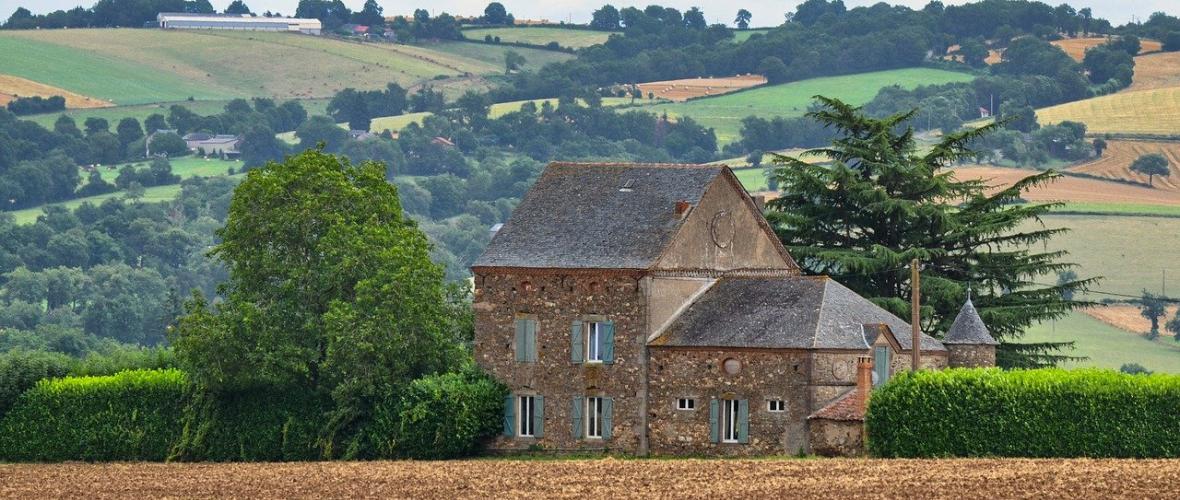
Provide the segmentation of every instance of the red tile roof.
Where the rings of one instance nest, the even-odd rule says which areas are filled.
[[[864,411],[859,402],[859,389],[853,388],[826,406],[818,410],[809,416],[808,419],[819,419],[839,421],[863,421],[865,416]]]

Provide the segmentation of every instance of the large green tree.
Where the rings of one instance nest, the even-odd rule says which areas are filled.
[[[947,167],[974,154],[969,149],[971,141],[991,131],[992,127],[947,135],[928,152],[920,152],[908,123],[914,111],[874,120],[857,108],[836,100],[819,97],[819,108],[808,115],[838,133],[831,146],[810,152],[830,160],[830,165],[815,165],[782,155],[776,159],[782,195],[770,203],[768,216],[783,242],[807,273],[834,275],[844,284],[901,317],[909,317],[910,260],[922,261],[922,329],[936,335],[946,332],[971,288],[975,304],[995,337],[1001,341],[997,362],[1006,367],[1046,366],[1062,359],[1061,344],[1016,344],[1026,328],[1040,321],[1060,317],[1084,303],[1063,298],[1069,292],[1085,289],[1093,280],[1084,279],[1046,285],[1059,273],[1075,266],[1061,261],[1066,252],[1036,250],[1044,243],[1066,230],[1037,225],[1053,204],[1015,204],[1025,189],[1051,181],[1058,174],[1043,172],[993,192],[980,180],[958,180]]]
[[[217,232],[221,240],[211,253],[228,267],[229,279],[220,288],[224,301],[211,306],[198,296],[188,304],[172,338],[178,358],[204,395],[263,388],[330,397],[335,404],[323,434],[326,456],[356,447],[353,437],[363,436],[372,406],[418,376],[452,369],[460,351],[453,309],[448,303],[442,268],[430,262],[428,241],[413,221],[404,217],[395,186],[386,182],[384,165],[368,162],[357,165],[319,150],[312,150],[250,172],[235,191],[225,227]]]

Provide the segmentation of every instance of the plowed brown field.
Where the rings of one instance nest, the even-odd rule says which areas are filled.
[[[1077,61],[1083,60],[1086,50],[1092,47],[1106,43],[1107,38],[1103,37],[1089,37],[1087,38],[1074,38],[1058,40],[1050,43],[1061,48],[1069,55]],[[1141,44],[1140,54],[1154,53],[1162,50],[1162,43],[1156,40],[1142,39]]]
[[[1162,52],[1142,55],[1135,58],[1135,65],[1132,85],[1123,91],[1127,92],[1180,86],[1180,52]]]
[[[1089,498],[1173,498],[1180,485],[1180,460],[1033,460],[1011,459],[948,460],[609,460],[518,461],[498,460],[429,462],[355,462],[255,464],[104,464],[0,465],[0,496],[27,498],[158,498],[162,497],[273,498],[570,498]]]
[[[65,98],[67,108],[73,109],[107,107],[114,105],[109,102],[81,95],[58,88],[22,78],[9,75],[0,74],[0,106],[5,105],[17,97],[29,97],[34,96],[47,97],[59,95]]]
[[[1110,306],[1088,308],[1083,310],[1084,313],[1102,322],[1120,329],[1135,333],[1144,333],[1150,331],[1150,320],[1142,316],[1138,307],[1131,305],[1112,305]],[[1169,306],[1163,319],[1166,321],[1174,316],[1177,308],[1173,306]]]
[[[1026,200],[1042,202],[1054,201],[1108,203],[1129,203],[1180,206],[1180,193],[1174,190],[1157,189],[1107,181],[1065,176],[1045,186],[1035,187],[1023,196]],[[1034,172],[1022,169],[982,166],[954,168],[957,179],[983,179],[993,186],[1009,186]]]
[[[1180,191],[1180,142],[1109,140],[1108,145],[1101,158],[1070,168],[1068,170],[1107,178],[1131,180],[1143,183],[1148,183],[1148,176],[1129,171],[1130,165],[1140,156],[1151,153],[1159,153],[1168,158],[1171,173],[1168,177],[1155,176],[1154,183],[1156,189]]]
[[[734,77],[722,78],[698,78],[642,83],[638,85],[645,97],[651,94],[658,98],[679,102],[698,97],[721,95],[743,89],[753,87],[767,83],[766,78],[760,75],[739,75]]]

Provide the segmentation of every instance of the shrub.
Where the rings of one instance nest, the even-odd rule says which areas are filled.
[[[322,457],[317,439],[329,401],[298,389],[260,387],[254,389],[215,393],[197,393],[186,411],[182,434],[170,458],[191,461],[289,461],[318,459]]]
[[[39,351],[31,351],[18,350],[0,354],[0,418],[2,418],[24,392],[35,386],[38,381],[48,378],[62,377],[69,373],[74,360],[64,354]]]
[[[507,389],[496,381],[472,368],[463,373],[451,373],[427,376],[413,381],[403,392],[394,414],[390,412],[391,405],[381,405],[375,410],[373,432],[389,434],[384,446],[378,445],[378,452],[385,456],[421,459],[446,459],[472,455],[480,451],[487,440],[502,431],[503,407]]]
[[[872,394],[866,420],[870,452],[887,457],[1005,456],[1018,457],[1180,457],[1180,375],[1130,375],[1100,370],[1034,370],[1005,372],[997,369],[975,369],[903,374]]]
[[[82,460],[89,461],[164,460],[179,433],[186,384],[184,374],[177,370],[135,370],[102,377],[71,377],[41,381],[33,388],[24,393],[0,423],[0,458],[13,461],[51,461]]]

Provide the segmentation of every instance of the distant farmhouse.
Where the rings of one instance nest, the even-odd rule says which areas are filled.
[[[248,15],[216,14],[160,13],[157,17],[158,26],[163,29],[200,29],[256,31],[292,32],[315,35],[321,34],[322,26],[321,21],[317,19],[274,17],[256,17]]]
[[[242,141],[241,136],[217,134],[219,135],[195,132],[184,135],[183,138],[186,143],[187,148],[191,151],[196,152],[204,156],[212,156],[226,158],[237,157],[240,153],[238,148]]]

